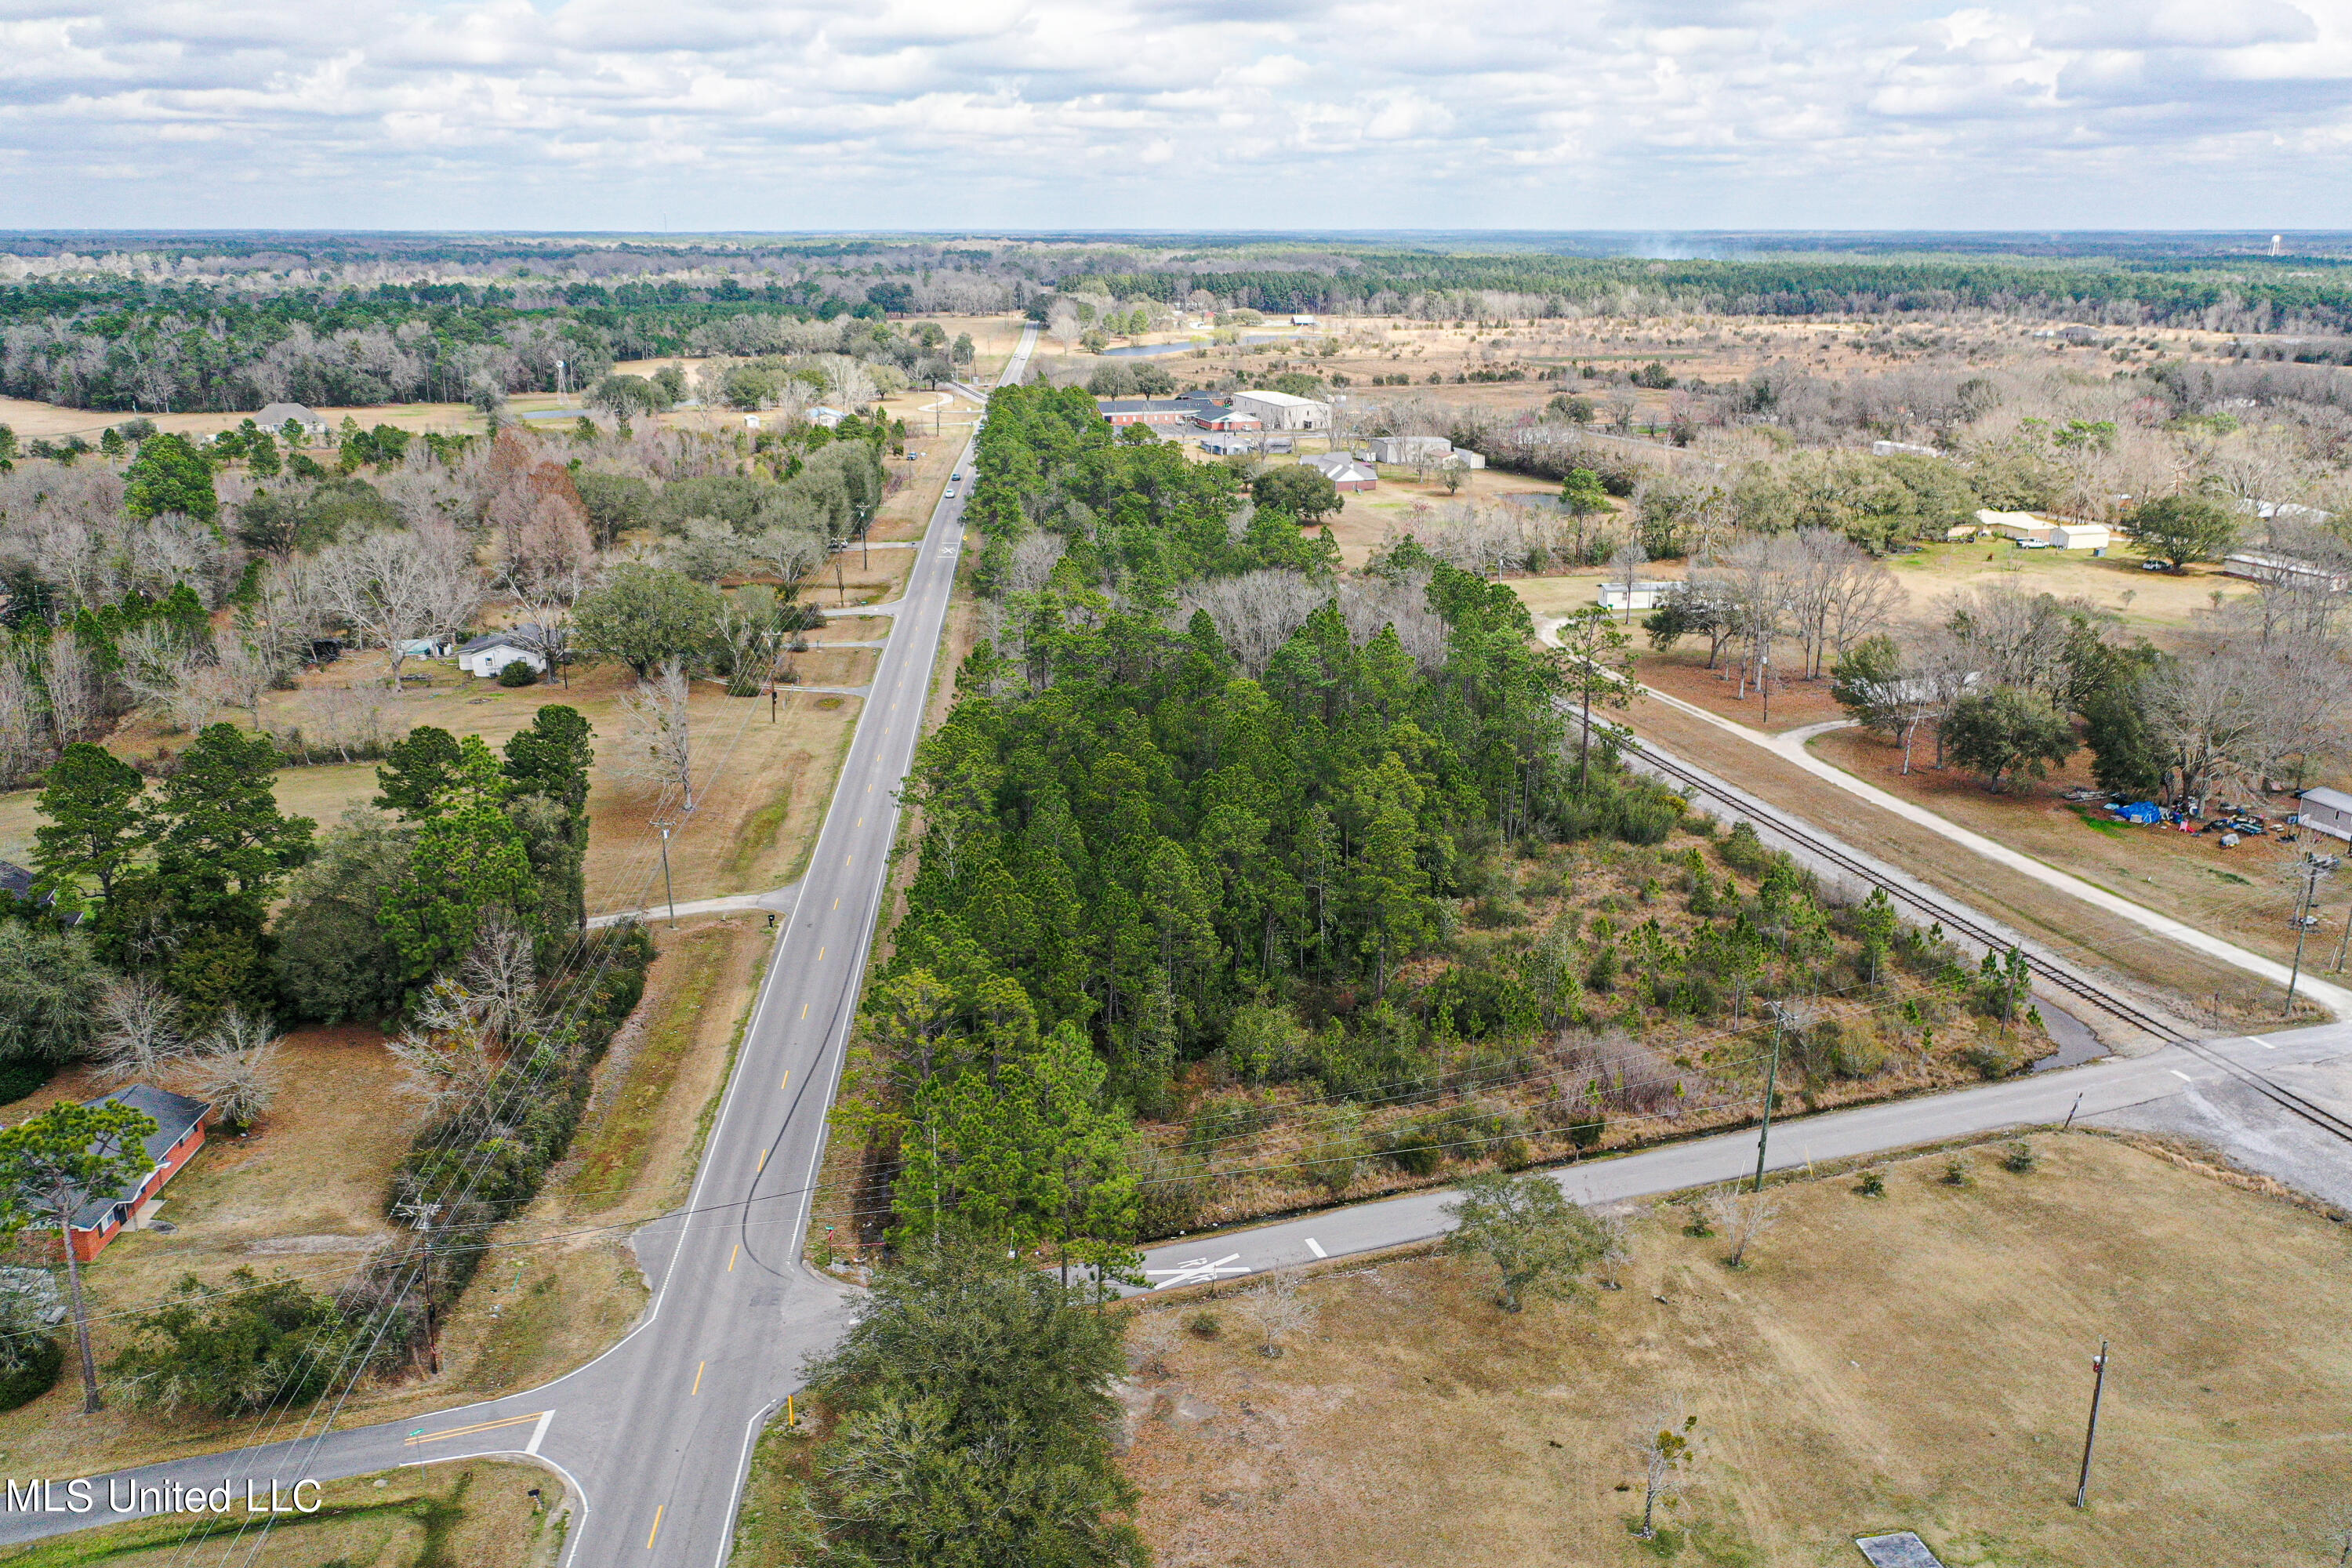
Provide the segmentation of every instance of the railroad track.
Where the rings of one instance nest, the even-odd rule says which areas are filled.
[[[1950,931],[1991,952],[2018,946],[1960,907],[1897,882],[1793,818],[1753,799],[1736,796],[1700,774],[1628,735],[1620,742],[1648,768],[1759,823],[1866,885],[1880,889]],[[2031,972],[2054,987],[2217,1068],[2290,1113],[2347,1142],[2352,1142],[2352,1121],[2233,1060],[2152,1012],[2038,954],[2021,948]]]

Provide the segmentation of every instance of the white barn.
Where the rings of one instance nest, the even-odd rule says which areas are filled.
[[[1232,405],[1235,410],[1255,416],[1266,430],[1297,431],[1327,431],[1331,427],[1332,411],[1328,403],[1273,391],[1244,391],[1234,394]]]

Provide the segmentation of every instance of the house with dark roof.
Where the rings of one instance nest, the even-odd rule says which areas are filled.
[[[478,678],[495,679],[510,662],[525,662],[542,674],[549,667],[543,647],[545,634],[537,624],[526,624],[471,638],[459,648],[457,660],[461,667]]]
[[[160,1204],[159,1192],[205,1142],[204,1120],[210,1108],[206,1103],[146,1085],[132,1085],[85,1103],[89,1107],[119,1102],[147,1114],[157,1122],[157,1130],[143,1141],[149,1169],[121,1197],[91,1197],[75,1211],[68,1226],[73,1255],[84,1263],[92,1259],[125,1228],[142,1228]]]
[[[1208,405],[1201,408],[1192,417],[1193,424],[1200,428],[1215,432],[1255,432],[1264,429],[1264,422],[1255,414],[1224,405]]]

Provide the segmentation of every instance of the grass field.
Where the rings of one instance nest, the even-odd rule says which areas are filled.
[[[257,1528],[240,1531],[238,1517],[218,1521],[172,1516],[67,1535],[32,1546],[0,1552],[0,1562],[17,1568],[163,1568],[180,1563],[232,1561],[256,1568],[543,1568],[555,1563],[566,1534],[565,1487],[554,1473],[527,1465],[476,1461],[425,1471],[406,1469],[327,1485],[317,1513],[277,1518],[265,1538]]]
[[[1232,1299],[1178,1302],[1159,1310],[1217,1319],[1215,1340],[1184,1334],[1163,1379],[1144,1376],[1129,1471],[1146,1495],[1140,1521],[1164,1568],[1366,1568],[1470,1562],[1528,1564],[1852,1564],[1855,1534],[1914,1529],[1949,1563],[2122,1568],[2335,1562],[2322,1538],[2342,1502],[2352,1422],[2352,1347],[2330,1330],[2352,1298],[2346,1233],[2315,1214],[2101,1136],[2040,1134],[2031,1173],[2004,1170],[1997,1145],[1960,1154],[1966,1186],[1945,1184],[1945,1154],[1887,1164],[1883,1199],[1859,1196],[1852,1173],[1778,1188],[1783,1215],[1737,1273],[1722,1265],[1723,1240],[1684,1235],[1685,1215],[1664,1205],[1638,1213],[1622,1289],[1511,1317],[1494,1307],[1492,1268],[1438,1257],[1330,1271],[1307,1287],[1320,1321],[1276,1361],[1259,1354]],[[1624,1438],[1661,1402],[1699,1418],[1692,1486],[1658,1543],[1635,1541],[1640,1477]],[[2071,1507],[2093,1352],[2114,1342],[2091,1510]]]

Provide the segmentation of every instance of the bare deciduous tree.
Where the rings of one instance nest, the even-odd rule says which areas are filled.
[[[1727,1260],[1734,1268],[1743,1265],[1745,1249],[1774,1224],[1780,1212],[1777,1202],[1769,1193],[1758,1193],[1737,1184],[1710,1190],[1705,1203],[1711,1225],[1732,1243]]]
[[[452,530],[428,525],[404,531],[385,531],[320,552],[317,562],[319,584],[327,603],[346,625],[386,649],[389,687],[397,695],[408,644],[432,634],[454,633],[469,622],[482,597],[479,579],[464,542]]]
[[[1316,609],[1331,599],[1331,590],[1294,571],[1262,570],[1199,583],[1187,592],[1177,613],[1188,618],[1194,612],[1206,611],[1241,671],[1254,679],[1264,675],[1274,656]]]
[[[1261,1340],[1260,1353],[1270,1358],[1284,1354],[1283,1341],[1288,1335],[1305,1331],[1315,1321],[1319,1310],[1318,1305],[1301,1296],[1299,1277],[1294,1272],[1278,1272],[1265,1277],[1240,1297],[1240,1311],[1258,1329]]]
[[[694,810],[690,685],[678,659],[667,660],[658,671],[620,700],[624,731],[620,742],[613,748],[608,767],[617,776],[647,780],[679,792],[682,810]]]
[[[404,1071],[404,1091],[425,1098],[432,1112],[480,1102],[488,1093],[501,1062],[491,1037],[483,1024],[475,1001],[458,982],[446,977],[436,982],[419,1005],[415,1024],[386,1047]]]
[[[48,753],[47,731],[39,694],[26,658],[13,651],[0,656],[0,787],[13,788],[42,764]]]
[[[250,1126],[264,1114],[278,1091],[278,1052],[283,1037],[266,1017],[233,1007],[194,1045],[195,1070],[191,1086],[196,1097],[207,1102],[223,1125],[240,1130]]]
[[[184,1034],[184,1016],[180,1002],[157,983],[141,974],[110,983],[100,995],[91,1054],[101,1080],[119,1085],[158,1077],[185,1058],[190,1045]]]
[[[101,717],[104,694],[99,669],[71,630],[61,627],[52,634],[43,654],[42,681],[47,692],[49,722],[56,743],[61,746],[89,738]]]
[[[1645,1541],[1655,1537],[1654,1513],[1661,1504],[1671,1510],[1676,1505],[1687,1470],[1696,1458],[1696,1436],[1697,1415],[1685,1414],[1677,1403],[1662,1403],[1638,1420],[1627,1444],[1643,1470],[1645,1506],[1638,1535]]]

